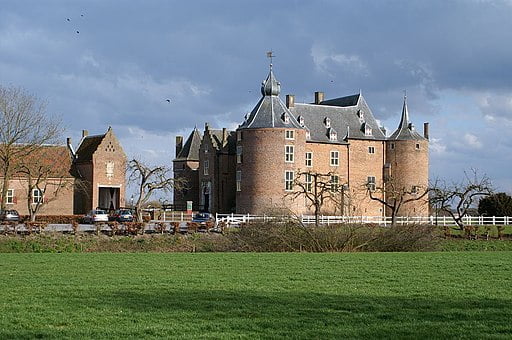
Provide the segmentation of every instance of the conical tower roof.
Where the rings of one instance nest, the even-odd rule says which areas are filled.
[[[389,138],[389,140],[421,140],[426,139],[414,129],[414,125],[410,122],[408,109],[407,102],[407,96],[405,95],[402,109],[401,120],[397,129]]]

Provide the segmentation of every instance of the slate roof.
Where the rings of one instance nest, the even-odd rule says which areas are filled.
[[[364,98],[361,94],[354,95],[323,101],[318,104],[306,104],[296,103],[290,110],[300,122],[303,118],[305,128],[310,132],[310,141],[327,143],[344,144],[348,143],[347,139],[385,140],[386,136],[382,132],[380,128]],[[337,141],[331,141],[329,137],[330,129],[334,129],[337,134]],[[365,127],[370,127],[372,132],[370,136],[365,135]],[[330,119],[330,128],[326,124],[326,119]]]
[[[105,136],[105,134],[100,135],[87,136],[82,139],[78,148],[76,152],[76,161],[81,162],[92,161],[92,156],[97,149],[100,144]]]
[[[293,115],[283,102],[279,99],[280,87],[280,83],[276,80],[271,67],[266,80],[262,83],[261,92],[263,96],[243,122],[239,127],[241,129],[264,128],[293,128],[302,129],[302,128]]]
[[[177,161],[189,160],[194,161],[199,161],[199,151],[202,139],[201,133],[195,127],[194,129],[187,139],[181,150],[174,160]]]
[[[424,140],[425,138],[419,133],[415,129],[414,125],[410,122],[407,104],[407,98],[404,96],[404,100],[400,123],[397,129],[389,138],[389,140]]]
[[[218,150],[223,150],[228,152],[229,153],[235,153],[236,151],[236,132],[234,131],[226,131],[227,133],[227,140],[225,144],[223,144],[223,130],[219,130],[215,129],[213,130],[209,129],[210,133],[212,137],[212,143],[214,147]]]

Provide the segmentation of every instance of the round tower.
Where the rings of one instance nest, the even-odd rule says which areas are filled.
[[[419,198],[419,199],[403,204],[397,216],[429,216],[428,194],[422,197],[428,187],[429,171],[429,155],[428,124],[425,124],[424,136],[418,133],[413,124],[409,121],[409,116],[406,96],[404,100],[400,124],[397,129],[388,139],[386,143],[386,162],[384,170],[386,193],[388,201],[392,194],[403,195],[406,200],[412,198]]]
[[[291,198],[292,184],[301,166],[305,165],[305,150],[306,132],[283,102],[279,98],[280,84],[274,76],[271,65],[268,77],[262,84],[261,89],[262,97],[254,108],[237,130],[236,209],[238,213],[264,214],[280,209],[290,209],[296,213],[301,203]]]

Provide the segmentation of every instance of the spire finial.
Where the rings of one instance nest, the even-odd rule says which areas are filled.
[[[406,89],[402,90],[404,91],[404,101],[408,100],[407,99],[407,90]]]
[[[268,58],[270,59],[270,69],[272,69],[273,62],[273,58],[276,56],[274,55],[272,50],[271,50],[266,53]]]

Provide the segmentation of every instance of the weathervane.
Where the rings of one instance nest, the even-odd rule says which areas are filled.
[[[270,59],[270,67],[272,68],[273,57],[275,57],[275,55],[274,55],[272,50],[270,51],[269,51],[266,53],[268,58]]]

